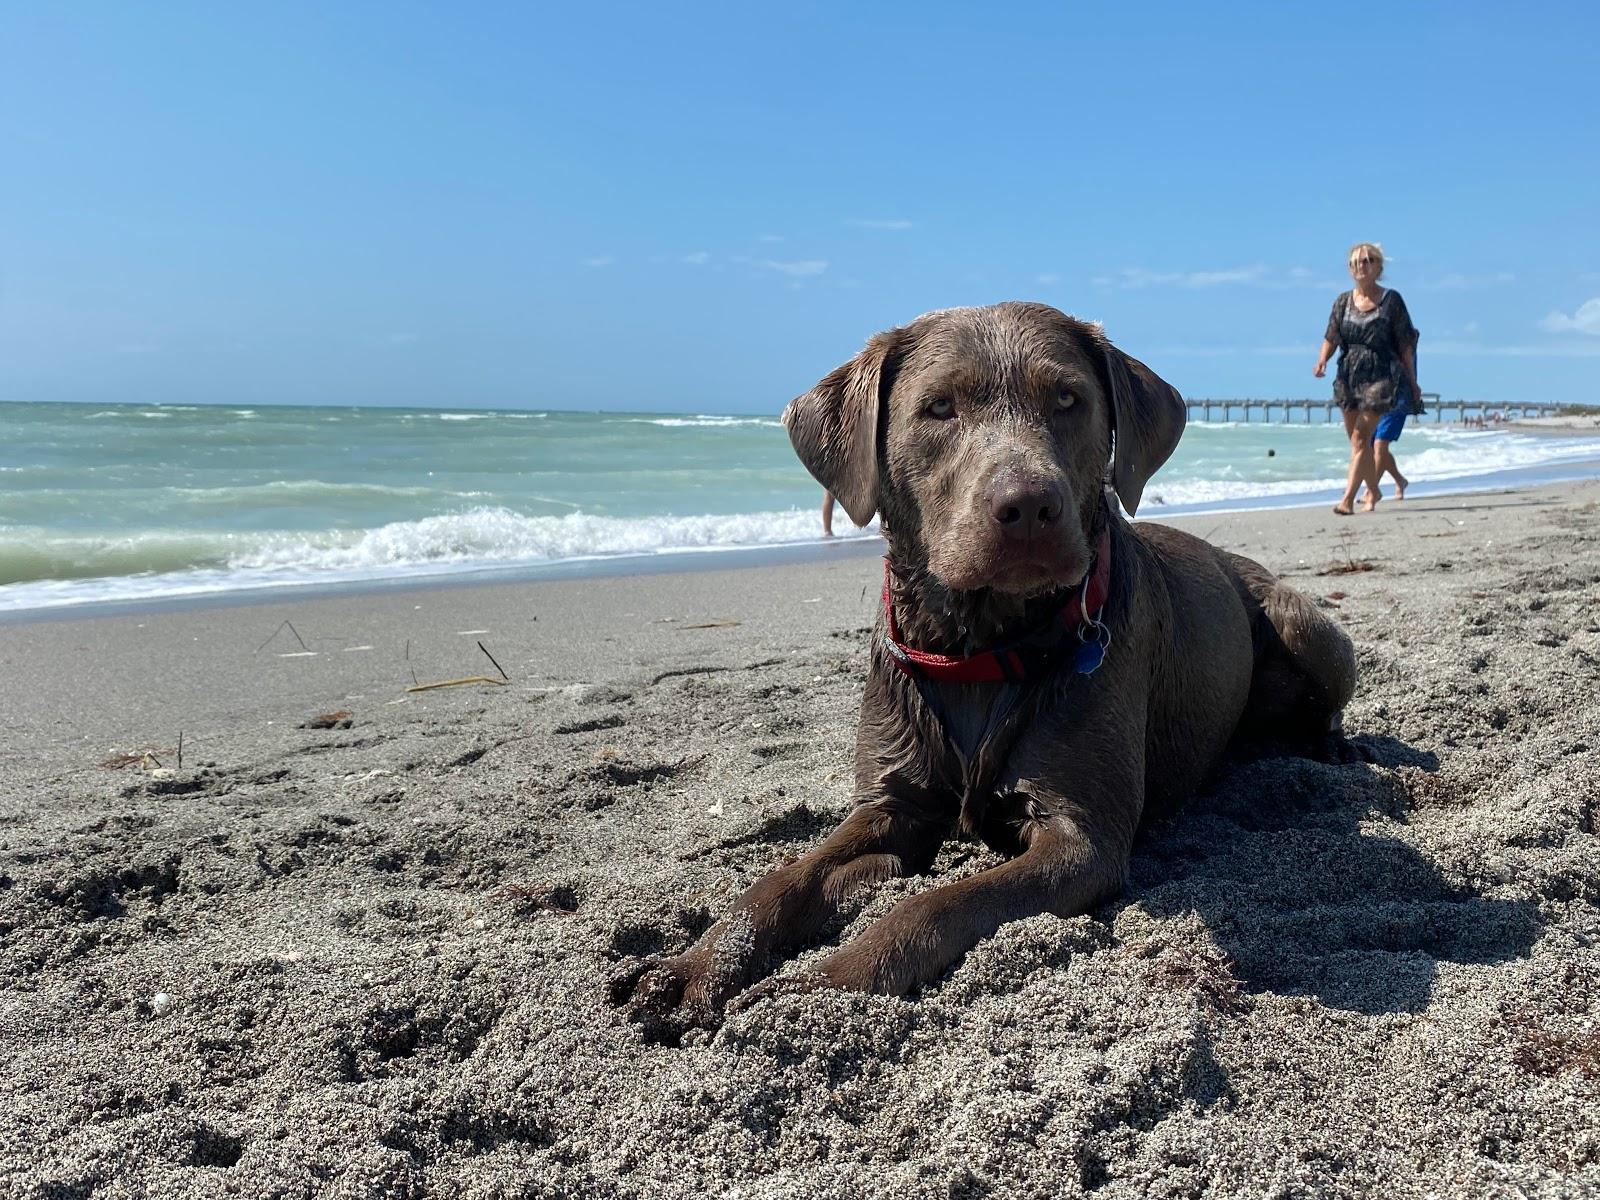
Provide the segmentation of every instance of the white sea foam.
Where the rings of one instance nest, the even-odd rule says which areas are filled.
[[[480,492],[450,491],[424,485],[399,486],[365,482],[337,482],[314,479],[276,480],[258,484],[242,484],[225,487],[169,487],[162,490],[169,495],[184,497],[187,502],[203,502],[228,505],[245,504],[263,500],[280,503],[287,498],[313,500],[363,497],[427,497],[460,498],[479,496]]]
[[[1483,432],[1450,430],[1432,434],[1443,443],[1403,456],[1402,469],[1408,474],[1424,479],[1448,479],[1546,464],[1572,463],[1600,458],[1600,440],[1584,437],[1554,438],[1500,431]],[[1404,442],[1397,445],[1397,453],[1405,449]]]
[[[342,572],[469,564],[527,564],[680,551],[792,544],[817,540],[816,517],[810,510],[679,517],[618,518],[576,513],[555,517],[527,516],[499,507],[393,523],[354,535],[273,535],[251,550],[234,555],[229,565],[240,570],[285,569],[312,572]]]
[[[1302,479],[1265,482],[1219,479],[1161,482],[1159,476],[1146,487],[1140,512],[1147,515],[1150,508],[1169,508],[1216,504],[1221,502],[1263,500],[1342,488],[1345,482],[1344,478]]]
[[[623,423],[646,424],[671,428],[730,428],[747,426],[782,428],[781,422],[775,419],[754,417],[742,417],[711,415],[698,415],[686,417],[633,417],[623,418]]]
[[[811,510],[675,517],[614,518],[577,513],[556,517],[529,517],[501,508],[477,508],[459,513],[391,524],[365,531],[212,534],[175,531],[120,537],[48,535],[39,530],[0,528],[0,581],[0,611],[96,601],[192,595],[250,588],[350,582],[617,557],[803,544],[818,541],[817,515]],[[845,524],[843,537],[872,537],[874,529],[857,531]]]

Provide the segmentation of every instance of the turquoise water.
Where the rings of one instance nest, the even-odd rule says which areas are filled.
[[[819,539],[818,488],[795,459],[776,415],[441,411],[390,408],[109,406],[0,403],[0,611],[113,599],[203,594],[267,586],[334,583],[679,552],[797,544]],[[1338,426],[1191,424],[1175,455],[1150,483],[1141,516],[1211,507],[1252,507],[1331,495],[1341,485],[1347,452]],[[1600,459],[1600,437],[1541,436],[1513,430],[1466,430],[1423,423],[1409,427],[1398,446],[1404,471],[1419,483],[1468,483],[1491,474]]]

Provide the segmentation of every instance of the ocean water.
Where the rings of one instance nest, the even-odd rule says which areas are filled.
[[[261,406],[257,408],[0,403],[0,611],[302,585],[323,585],[668,554],[794,545],[820,540],[819,489],[796,460],[776,416]],[[1148,488],[1140,516],[1329,500],[1342,484],[1347,452],[1338,426],[1196,422]],[[1600,437],[1438,427],[1425,421],[1409,426],[1397,447],[1403,471],[1425,489],[1556,467],[1600,462]],[[841,511],[835,528],[849,536],[874,536],[853,531]]]

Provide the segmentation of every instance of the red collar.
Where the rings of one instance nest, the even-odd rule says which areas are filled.
[[[960,659],[914,649],[899,640],[891,593],[892,570],[886,558],[883,598],[886,623],[883,643],[891,658],[904,673],[920,679],[970,683],[1020,683],[1043,676],[1059,664],[1061,644],[1073,633],[1078,633],[1078,671],[1089,675],[1099,664],[1110,633],[1098,619],[1109,592],[1110,556],[1109,519],[1097,542],[1093,567],[1056,615],[1027,637]]]

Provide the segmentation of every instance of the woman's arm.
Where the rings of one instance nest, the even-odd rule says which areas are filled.
[[[1399,292],[1390,290],[1395,310],[1393,332],[1395,349],[1404,369],[1405,377],[1413,391],[1417,403],[1421,404],[1421,394],[1417,379],[1415,350],[1418,340],[1418,334],[1403,298]]]
[[[1315,377],[1320,378],[1324,376],[1327,363],[1339,346],[1341,337],[1339,326],[1342,314],[1341,309],[1347,294],[1342,293],[1334,300],[1318,359],[1313,372]]]
[[[1417,403],[1421,403],[1421,392],[1417,379],[1415,363],[1415,346],[1407,345],[1400,348],[1400,358],[1413,395]]]

